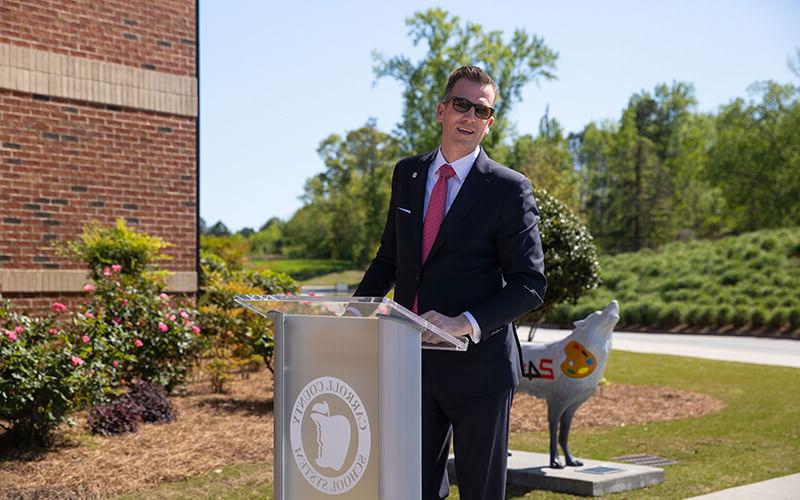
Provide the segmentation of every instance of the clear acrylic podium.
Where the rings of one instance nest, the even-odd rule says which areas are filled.
[[[421,349],[467,350],[467,342],[447,333],[391,300],[383,298],[323,297],[267,295],[263,296],[244,295],[235,297],[236,303],[274,320],[275,340],[274,472],[273,491],[276,500],[305,500],[337,498],[351,500],[406,500],[419,498],[421,490]]]

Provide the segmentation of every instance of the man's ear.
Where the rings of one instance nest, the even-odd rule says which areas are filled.
[[[436,119],[437,123],[443,123],[443,115],[445,110],[445,106],[443,103],[439,102],[437,106]]]

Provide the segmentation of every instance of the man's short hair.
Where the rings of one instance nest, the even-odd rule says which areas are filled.
[[[450,96],[450,93],[455,85],[460,79],[464,78],[483,85],[489,85],[492,87],[494,94],[494,101],[497,101],[498,91],[498,87],[495,81],[482,69],[476,66],[470,66],[463,66],[455,70],[450,75],[445,90],[443,100],[447,100]]]

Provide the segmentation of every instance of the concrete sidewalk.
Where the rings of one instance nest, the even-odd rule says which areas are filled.
[[[790,475],[747,485],[728,489],[705,495],[694,497],[694,499],[724,500],[757,500],[768,499],[772,500],[785,499],[800,499],[800,473]]]

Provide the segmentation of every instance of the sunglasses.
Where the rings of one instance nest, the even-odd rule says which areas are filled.
[[[485,120],[491,117],[494,112],[493,108],[479,104],[474,103],[464,98],[455,96],[443,101],[443,105],[451,101],[453,109],[460,113],[464,113],[468,112],[470,108],[474,108],[476,117]]]

